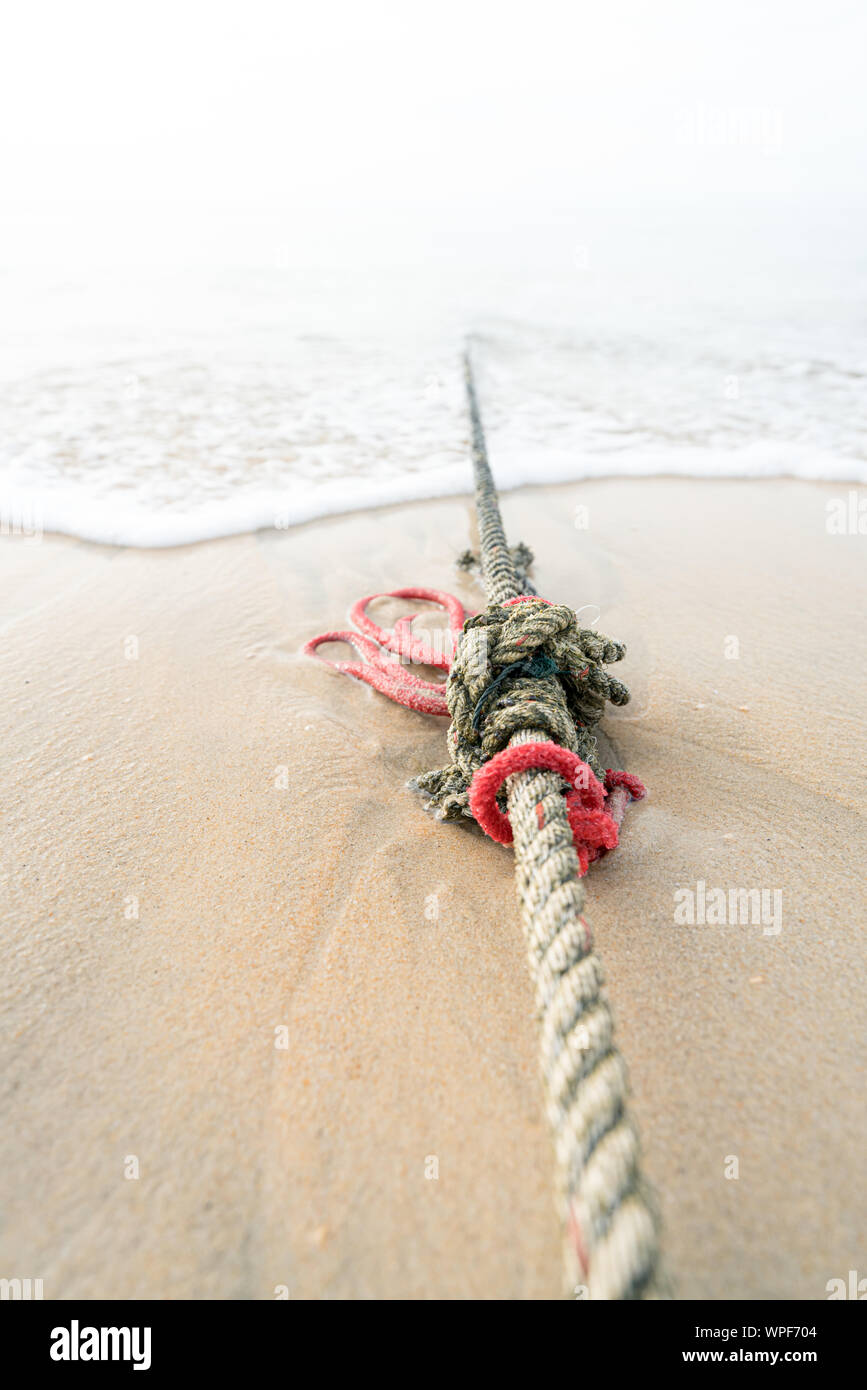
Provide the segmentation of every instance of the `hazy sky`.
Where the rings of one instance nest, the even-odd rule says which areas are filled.
[[[0,37],[0,185],[5,213],[38,204],[59,204],[78,231],[95,228],[106,211],[170,205],[191,211],[218,203],[238,209],[269,203],[303,213],[313,205],[329,205],[348,213],[395,206],[501,204],[544,210],[584,203],[773,198],[846,204],[862,201],[867,143],[867,4],[862,0],[639,0],[507,1],[319,0],[235,3],[35,3],[7,7]]]

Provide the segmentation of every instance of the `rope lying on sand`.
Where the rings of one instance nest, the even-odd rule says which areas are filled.
[[[645,795],[637,777],[600,768],[593,731],[607,703],[625,704],[629,692],[603,668],[625,654],[622,645],[579,626],[573,610],[529,593],[527,547],[508,548],[488,459],[470,362],[466,359],[466,382],[473,432],[473,458],[482,568],[489,605],[483,614],[466,617],[458,600],[434,590],[398,589],[393,596],[431,599],[447,609],[452,634],[460,630],[453,662],[410,634],[411,614],[386,634],[366,615],[367,598],[356,604],[351,616],[364,633],[333,632],[314,639],[305,648],[312,656],[322,641],[347,640],[368,657],[368,663],[332,663],[414,709],[449,715],[449,767],[419,776],[413,785],[429,796],[427,804],[442,819],[471,816],[494,838],[515,846],[517,889],[541,1029],[540,1053],[547,1115],[553,1131],[557,1164],[557,1196],[564,1230],[565,1290],[595,1299],[647,1299],[667,1296],[659,1265],[656,1215],[640,1171],[638,1138],[626,1110],[627,1081],[624,1063],[613,1044],[613,1017],[603,993],[603,976],[583,913],[585,892],[581,877],[595,858],[616,846],[627,801]],[[450,670],[447,685],[424,682],[382,655],[381,649]]]

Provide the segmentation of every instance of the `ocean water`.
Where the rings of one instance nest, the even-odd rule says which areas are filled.
[[[45,224],[6,221],[0,263],[4,331],[0,351],[0,519],[6,531],[36,526],[106,543],[160,547],[265,527],[288,527],[331,513],[471,489],[462,359],[467,344],[473,356],[493,468],[500,487],[617,475],[775,476],[866,482],[865,391],[867,379],[867,264],[862,224],[849,214],[788,215],[772,212],[595,211],[538,219],[486,214],[360,227],[320,220],[300,237],[277,213],[248,221],[233,239],[204,225],[149,255],[142,245],[74,253]]]

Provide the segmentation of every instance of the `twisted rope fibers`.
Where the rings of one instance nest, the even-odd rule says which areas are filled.
[[[553,1133],[557,1165],[557,1195],[564,1231],[564,1273],[566,1294],[579,1287],[592,1299],[620,1300],[662,1298],[668,1293],[659,1261],[658,1226],[654,1202],[640,1171],[638,1137],[626,1109],[628,1083],[625,1066],[613,1043],[613,1015],[603,991],[603,974],[583,913],[585,894],[561,777],[552,771],[527,768],[507,778],[507,812],[515,848],[516,883],[540,1025],[540,1056],[547,1116]],[[552,740],[577,753],[599,775],[591,727],[599,719],[606,699],[625,704],[629,693],[601,667],[624,656],[623,646],[579,629],[572,611],[530,601],[513,604],[523,591],[507,546],[486,448],[469,353],[464,371],[473,433],[473,459],[482,565],[489,602],[488,617],[499,638],[491,664],[504,664],[517,645],[554,656],[560,670],[577,671],[574,652],[558,651],[556,643],[573,643],[591,667],[582,677],[518,678],[509,692],[517,703],[507,709],[495,736],[497,741],[513,722],[509,750]],[[466,727],[457,692],[449,735],[450,748],[459,751]],[[450,675],[448,697],[463,673],[462,637]],[[513,632],[500,616],[511,599]],[[479,631],[478,618],[465,624],[465,634]],[[534,707],[546,716],[533,725]]]
[[[323,640],[348,640],[369,659],[364,663],[331,663],[414,709],[449,716],[449,766],[423,774],[409,784],[427,795],[427,807],[443,820],[472,817],[497,840],[514,843],[516,884],[540,1028],[540,1058],[546,1113],[554,1137],[557,1201],[564,1234],[564,1295],[609,1300],[651,1299],[670,1296],[659,1261],[658,1224],[652,1196],[640,1172],[638,1136],[625,1108],[628,1086],[625,1066],[613,1043],[614,1021],[603,987],[603,974],[583,912],[586,891],[581,879],[591,861],[615,846],[626,804],[645,795],[639,779],[600,767],[593,730],[608,703],[626,704],[629,690],[604,669],[624,656],[624,646],[579,625],[574,611],[537,596],[526,572],[533,556],[526,546],[508,547],[489,461],[470,359],[466,354],[465,379],[470,414],[480,556],[467,552],[458,561],[467,570],[480,563],[488,598],[487,610],[464,620],[452,661],[437,659],[412,637],[410,614],[384,634],[366,614],[367,598],[355,605],[351,616],[366,635],[336,631],[314,639],[304,649],[312,656]],[[447,684],[424,682],[381,658],[385,650],[449,669]],[[404,589],[393,595],[431,599],[445,606],[453,635],[465,615],[458,600],[433,590]]]
[[[554,771],[526,767],[507,778],[507,813],[515,848],[515,878],[540,1023],[540,1056],[547,1116],[553,1132],[557,1163],[557,1199],[564,1231],[564,1283],[567,1296],[578,1287],[591,1297],[612,1300],[664,1297],[655,1206],[639,1169],[639,1140],[627,1111],[627,1072],[613,1041],[614,1019],[603,991],[603,975],[584,916],[585,890],[561,776]],[[447,682],[451,767],[416,780],[445,819],[467,813],[471,785],[482,766],[499,751],[553,742],[575,753],[600,777],[593,731],[607,700],[622,706],[629,692],[603,668],[625,655],[622,645],[580,628],[570,608],[528,598],[511,556],[489,463],[469,354],[464,363],[472,431],[472,449],[482,568],[490,607],[466,623]],[[471,719],[495,669],[544,651],[566,675],[555,678],[516,674],[502,683],[508,693],[474,731]]]

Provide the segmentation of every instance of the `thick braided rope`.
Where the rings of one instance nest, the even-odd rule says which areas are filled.
[[[525,590],[518,587],[515,564],[506,539],[494,481],[489,465],[484,434],[469,354],[465,358],[465,383],[468,397],[472,434],[472,452],[481,561],[486,591],[490,603],[499,603],[516,596]]]
[[[626,1110],[627,1080],[625,1066],[613,1043],[613,1016],[603,991],[602,971],[583,912],[585,894],[559,774],[530,770],[514,774],[507,782],[507,811],[514,835],[516,884],[541,1029],[540,1052],[546,1110],[553,1133],[557,1166],[557,1197],[564,1230],[564,1273],[566,1294],[609,1300],[665,1297],[659,1266],[657,1226],[651,1200],[640,1174],[638,1138]],[[506,538],[488,460],[470,362],[466,358],[466,378],[473,432],[473,457],[483,573],[490,603],[500,605],[520,593]],[[509,746],[555,738],[550,728],[524,728],[513,733]],[[574,747],[579,737],[563,700],[562,717],[571,725],[557,741]],[[540,694],[547,698],[560,681],[537,681]]]
[[[466,620],[450,668],[445,694],[451,719],[447,740],[451,761],[447,767],[417,777],[415,786],[429,795],[428,806],[446,821],[470,815],[469,790],[473,777],[489,759],[506,747],[512,735],[531,724],[546,731],[546,737],[578,754],[602,783],[606,773],[599,763],[594,729],[608,702],[620,705],[629,701],[628,689],[606,671],[606,666],[623,658],[625,647],[579,625],[572,609],[538,597],[518,596]],[[543,672],[558,679],[539,678]]]

